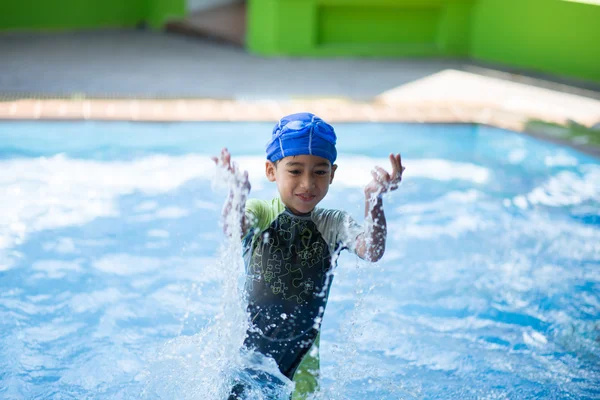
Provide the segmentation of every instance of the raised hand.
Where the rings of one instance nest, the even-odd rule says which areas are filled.
[[[397,189],[402,178],[402,174],[405,169],[401,163],[401,158],[400,154],[390,154],[389,158],[392,166],[392,171],[390,174],[384,169],[378,166],[376,166],[372,172],[373,179],[365,188],[365,195],[369,198],[374,195],[379,197],[383,194]]]
[[[223,228],[225,233],[230,236],[239,234],[243,236],[248,229],[244,211],[247,198],[251,188],[247,171],[240,172],[237,163],[231,161],[231,155],[227,149],[223,148],[219,157],[212,157],[212,159],[218,167],[223,169],[228,175],[226,179],[229,185],[229,195],[223,207],[222,214]]]
[[[250,191],[250,185],[249,181],[248,172],[244,171],[240,174],[239,168],[237,163],[231,161],[231,156],[227,148],[223,148],[219,157],[211,157],[217,166],[222,168],[230,173],[233,178],[234,185],[248,192]]]
[[[210,158],[214,161],[216,165],[228,169],[226,170],[232,171],[231,158],[231,156],[227,148],[223,148],[219,157],[212,157]]]

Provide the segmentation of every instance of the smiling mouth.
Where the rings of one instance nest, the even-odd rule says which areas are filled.
[[[309,201],[313,200],[316,196],[308,194],[297,194],[296,196],[300,198],[303,201]]]

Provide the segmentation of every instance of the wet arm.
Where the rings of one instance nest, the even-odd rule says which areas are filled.
[[[382,198],[383,194],[396,190],[401,182],[402,174],[405,168],[402,166],[400,154],[390,154],[389,158],[392,166],[392,172],[389,173],[381,167],[377,167],[372,171],[373,179],[365,188],[365,217],[364,232],[357,237],[356,250],[356,254],[363,259],[372,262],[377,262],[383,257],[386,245],[387,227]]]
[[[229,193],[222,210],[223,232],[228,236],[233,235],[232,225],[238,225],[242,238],[247,233],[250,227],[245,214],[246,201],[251,189],[247,171],[240,171],[236,163],[231,161],[231,156],[228,150],[223,148],[219,157],[211,157],[216,165],[226,171],[227,177],[229,184]]]
[[[365,231],[357,237],[357,242],[356,253],[361,259],[372,262],[376,262],[380,260],[384,254],[385,250],[387,233],[387,227],[385,215],[383,207],[383,201],[380,197],[374,200],[365,199]]]
[[[229,236],[231,231],[230,227],[230,223],[232,223],[231,218],[228,217],[233,210],[233,205],[235,201],[235,192],[230,189],[229,194],[222,211],[223,229],[224,233]],[[245,212],[246,202],[246,196],[241,196],[241,200],[237,202],[235,209],[235,215],[240,215],[240,219],[241,237],[244,237],[249,231],[251,227],[251,224]]]

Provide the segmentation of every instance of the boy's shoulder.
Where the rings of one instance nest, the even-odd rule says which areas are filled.
[[[344,211],[339,209],[329,208],[317,207],[312,211],[313,218],[333,218],[346,216],[348,214]]]
[[[251,198],[246,201],[246,212],[249,212],[258,218],[270,216],[276,216],[285,210],[285,206],[281,200],[277,197],[270,200],[264,200],[253,198]]]
[[[278,196],[269,200],[264,200],[253,198],[247,200],[246,205],[246,212],[252,220],[252,225],[264,229],[268,227],[280,214],[284,213],[286,209],[285,205]],[[337,228],[339,224],[344,222],[351,218],[348,213],[342,210],[330,208],[317,207],[310,213],[310,218],[319,226],[328,230],[333,228]],[[302,219],[307,217],[298,217]],[[289,215],[294,216],[290,212]]]
[[[265,229],[285,210],[285,206],[278,197],[270,200],[262,200],[254,198],[246,200],[245,213],[252,227],[257,228],[261,231]]]
[[[248,199],[246,203],[246,212],[250,212],[256,217],[260,217],[265,214],[269,214],[269,216],[275,217],[285,211],[286,207],[279,197],[268,200],[264,200],[253,198]],[[314,218],[326,218],[346,216],[348,214],[344,211],[339,209],[316,207],[310,214]]]
[[[330,230],[332,229],[337,230],[343,225],[347,223],[353,219],[348,213],[340,209],[326,208],[317,207],[313,211],[311,215],[314,222],[325,230]]]
[[[311,213],[309,217],[315,225],[318,231],[326,242],[333,248],[337,248],[340,242],[343,248],[347,248],[354,252],[356,238],[362,231],[362,227],[354,220],[350,214],[345,211],[339,209],[316,207]],[[275,198],[270,200],[249,199],[246,204],[246,212],[251,224],[254,238],[258,237],[259,234],[270,226],[286,209],[280,198]],[[297,218],[305,219],[308,217],[305,216]],[[291,212],[286,214],[292,216]]]

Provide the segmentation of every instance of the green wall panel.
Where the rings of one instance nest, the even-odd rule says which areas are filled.
[[[463,56],[556,74],[600,81],[600,6],[561,0],[248,0],[248,48],[251,52],[267,55],[327,56]],[[118,27],[130,27],[144,22],[158,29],[169,19],[184,16],[186,12],[186,0],[0,0],[0,30],[55,30]]]
[[[277,48],[287,48],[291,53],[303,53],[312,47],[315,39],[315,23],[316,11],[311,0],[288,0],[286,1],[281,1],[277,4],[278,10],[278,18],[276,22]]]
[[[317,45],[346,44],[394,44],[398,43],[425,44],[435,43],[441,12],[440,8],[417,7],[406,9],[392,6],[380,7],[350,6],[323,6],[318,8],[318,36]]]
[[[559,0],[505,0],[501,2],[494,0],[479,0],[473,11],[472,37],[470,53],[474,58],[552,73],[600,81],[600,6]]]
[[[155,27],[161,26],[169,17],[182,16],[185,12],[185,0],[43,0],[30,0],[26,1],[8,0],[0,0],[0,30],[59,30],[116,27],[129,27],[146,22]]]
[[[467,55],[470,24],[468,23],[472,0],[250,0],[248,47],[251,52],[268,55],[300,55],[323,56],[349,55],[376,56],[396,56]]]
[[[600,6],[564,0],[248,0],[250,7],[248,41],[248,49],[255,53],[266,55],[331,56],[432,56],[468,57],[561,75],[600,81]]]
[[[153,28],[161,28],[167,21],[183,17],[186,15],[186,10],[187,0],[145,0],[146,4],[146,22]]]

